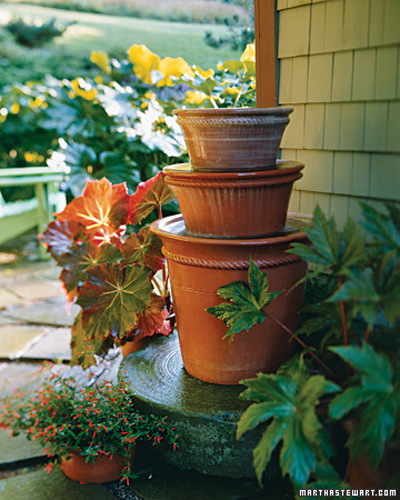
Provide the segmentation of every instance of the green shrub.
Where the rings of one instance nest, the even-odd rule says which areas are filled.
[[[55,19],[52,19],[44,24],[41,20],[27,21],[19,17],[14,17],[5,27],[15,38],[18,43],[29,48],[40,46],[56,37],[62,35],[67,28],[72,23],[64,24]]]

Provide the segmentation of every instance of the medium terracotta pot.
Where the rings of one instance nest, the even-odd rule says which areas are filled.
[[[164,168],[166,182],[172,187],[178,200],[188,234],[210,237],[231,238],[250,238],[261,237],[282,230],[285,225],[287,211],[293,183],[302,176],[301,170],[305,167],[302,163],[286,161],[277,161],[277,169],[249,172],[223,172],[211,173],[191,171],[189,163],[170,166]]]
[[[307,264],[297,256],[285,253],[293,241],[306,241],[306,234],[298,231],[283,231],[280,235],[269,238],[238,240],[199,238],[186,235],[182,217],[178,215],[153,222],[151,228],[163,241],[163,252],[168,262],[181,351],[184,365],[188,373],[203,381],[227,385],[234,385],[244,378],[253,377],[259,372],[273,372],[292,355],[293,342],[289,341],[289,335],[273,321],[267,318],[263,324],[252,327],[249,332],[244,331],[237,334],[230,348],[228,340],[223,338],[227,331],[225,324],[204,310],[222,302],[216,292],[222,286],[238,280],[247,281],[250,255],[263,271],[268,271],[270,290],[290,289],[307,271]],[[281,294],[268,306],[267,311],[293,330],[297,327],[305,287],[301,284],[289,293]]]
[[[111,461],[109,456],[102,455],[95,460],[95,462],[90,461],[85,464],[85,457],[83,457],[77,452],[71,451],[68,459],[63,457],[60,467],[64,474],[71,479],[81,482],[88,483],[103,483],[117,480],[121,478],[123,470],[126,464],[126,458],[117,453],[113,456]],[[134,456],[134,453],[131,454],[131,460]]]
[[[177,121],[182,130],[190,158],[193,171],[205,171],[260,170],[275,167],[279,147],[284,130],[289,121],[288,115],[292,112],[294,108],[284,107],[274,108],[238,108],[216,109],[187,109],[173,111],[178,117]]]

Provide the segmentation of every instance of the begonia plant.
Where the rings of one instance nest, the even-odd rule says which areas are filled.
[[[120,345],[128,340],[138,340],[156,333],[169,335],[171,328],[168,318],[172,312],[172,307],[168,284],[168,278],[159,238],[149,231],[149,225],[140,225],[155,209],[161,218],[161,206],[173,200],[175,196],[164,181],[163,174],[159,174],[151,179],[140,184],[133,195],[129,195],[125,183],[113,185],[105,178],[98,180],[88,180],[82,195],[75,197],[48,227],[40,237],[48,251],[62,269],[60,279],[70,301],[79,305],[81,309],[72,326],[72,364],[80,364],[86,367],[96,362],[94,356],[106,353],[113,344]]]

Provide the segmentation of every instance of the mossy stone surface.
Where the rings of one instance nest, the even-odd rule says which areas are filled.
[[[204,474],[236,478],[241,477],[254,477],[254,470],[252,462],[252,451],[261,437],[260,428],[245,434],[240,440],[236,439],[237,422],[250,402],[239,399],[239,395],[243,390],[243,386],[223,386],[200,381],[187,374],[183,367],[177,335],[173,335],[155,340],[143,349],[129,355],[121,362],[121,378],[126,381],[137,406],[144,412],[159,415],[168,415],[169,422],[180,434],[179,448],[174,451],[166,446],[158,446],[155,452],[167,462],[183,470],[194,469]],[[272,467],[266,472],[271,475],[279,472]]]

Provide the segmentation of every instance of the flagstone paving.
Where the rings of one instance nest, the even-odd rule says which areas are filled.
[[[57,326],[61,327],[66,326],[70,327],[73,323],[75,317],[79,311],[79,307],[73,304],[70,306],[68,311],[65,297],[61,296],[60,297],[52,298],[45,301],[40,301],[33,303],[29,303],[28,305],[11,307],[7,308],[0,313],[2,316],[12,320],[18,320],[26,323],[35,324]]]

